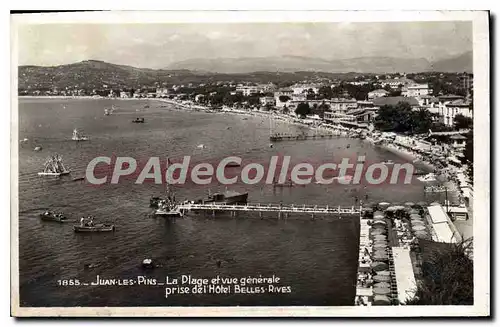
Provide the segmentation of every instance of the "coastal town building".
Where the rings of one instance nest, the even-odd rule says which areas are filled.
[[[272,105],[273,107],[275,104],[275,98],[270,96],[266,96],[264,97],[260,97],[260,99],[259,99],[262,106]]]
[[[412,107],[417,108],[419,107],[419,103],[414,97],[394,96],[392,97],[382,97],[374,99],[373,102],[374,105],[380,107],[385,105],[394,106],[398,105],[400,102],[407,103]]]
[[[279,89],[278,91],[274,92],[275,104],[277,108],[283,108],[292,99],[293,91],[294,90],[287,88],[283,88],[285,89]],[[281,101],[285,99],[287,101]]]
[[[434,113],[438,115],[440,121],[447,126],[453,127],[454,120],[457,115],[461,115],[469,118],[473,118],[473,112],[471,106],[471,101],[460,96],[454,95],[446,95],[438,97],[438,102],[433,104],[429,107],[429,111]]]
[[[373,99],[386,96],[390,93],[389,92],[383,89],[378,89],[373,91],[372,91],[368,93],[368,99]]]
[[[334,98],[330,100],[330,109],[332,112],[341,113],[345,114],[349,109],[354,109],[358,107],[358,104],[356,99],[352,98],[353,99],[339,98]]]
[[[382,87],[384,87],[388,86],[392,89],[396,89],[410,85],[416,83],[412,80],[408,79],[404,77],[402,78],[397,77],[393,79],[389,79],[381,80],[379,81]]]
[[[131,93],[129,92],[124,91],[120,91],[120,98],[129,98],[131,97]]]
[[[168,88],[164,87],[162,88],[157,88],[156,93],[156,97],[159,98],[163,98],[168,96],[169,95],[169,91]]]
[[[324,119],[326,122],[335,124],[336,123],[348,122],[353,123],[357,122],[357,120],[356,116],[338,112],[326,111],[324,114]]]
[[[429,91],[429,85],[427,84],[414,84],[403,87],[402,94],[403,96],[410,97],[428,96],[430,92]]]
[[[296,84],[290,87],[293,90],[293,94],[302,94],[306,93],[306,94],[311,91],[312,92],[315,94],[317,94],[320,86],[315,84]]]
[[[262,92],[263,92],[263,88],[259,86],[248,86],[240,85],[236,87],[236,92],[238,92],[245,96],[247,96],[259,94]]]

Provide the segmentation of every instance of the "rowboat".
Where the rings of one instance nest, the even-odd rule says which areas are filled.
[[[98,224],[91,226],[87,226],[75,225],[73,226],[74,230],[74,232],[86,233],[93,232],[112,232],[116,229],[114,225],[104,224]]]
[[[42,220],[47,221],[52,221],[62,223],[68,222],[68,218],[62,214],[60,213],[56,213],[49,211],[47,211],[39,215]]]

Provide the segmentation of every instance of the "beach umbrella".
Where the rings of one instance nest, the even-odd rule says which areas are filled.
[[[373,257],[375,261],[376,260],[382,262],[388,262],[389,260],[388,256],[375,256]]]
[[[388,258],[388,254],[386,250],[378,250],[374,252],[373,255],[374,258],[380,258],[384,259]]]
[[[390,293],[390,288],[386,287],[376,287],[376,285],[373,289],[373,293],[377,295],[386,295]]]
[[[419,231],[415,232],[415,236],[421,238],[425,238],[429,236],[426,231],[422,230],[423,231]]]
[[[384,221],[377,221],[373,223],[373,226],[377,226],[375,225],[381,226],[385,226],[388,224]]]
[[[374,287],[386,288],[390,288],[392,286],[386,281],[382,281],[384,282],[379,282],[374,284]]]
[[[425,226],[425,223],[423,221],[413,220],[411,222],[412,227],[413,226]]]
[[[385,230],[378,228],[376,229],[375,229],[373,233],[376,233],[374,234],[372,235],[374,236],[384,236],[388,233]]]
[[[407,202],[406,201],[405,206],[409,206],[410,207],[415,205],[415,203],[411,202]]]
[[[414,226],[413,225],[412,230],[417,231],[421,231],[425,230],[425,227],[424,226],[420,226],[416,225],[418,226]]]
[[[390,203],[386,202],[383,202],[379,203],[379,206],[383,207],[387,207],[390,206]]]
[[[413,209],[409,211],[409,214],[419,214],[419,211],[415,209]]]
[[[400,210],[404,210],[405,208],[406,207],[399,205],[398,205],[394,206],[394,207],[396,211]]]
[[[376,294],[373,299],[373,304],[376,305],[390,305],[391,301],[390,300],[386,295]]]
[[[372,270],[376,272],[385,271],[388,269],[388,265],[386,263],[382,262],[375,261],[377,262],[373,262],[371,265]]]
[[[390,276],[391,274],[388,270],[384,269],[385,270],[380,270],[376,272],[377,275],[382,276]]]
[[[414,213],[415,214],[410,214],[410,217],[411,219],[416,218],[422,218],[421,215]]]
[[[432,206],[441,205],[439,203],[435,202],[434,202],[429,205]]]
[[[388,245],[386,241],[378,241],[374,244],[373,245],[373,249],[376,250],[386,250],[388,247]],[[383,243],[378,243],[380,242],[385,242]]]
[[[379,216],[375,218],[374,217],[373,222],[381,221],[384,221],[385,223],[386,219],[387,218]]]
[[[390,281],[390,277],[388,276],[379,275],[375,275],[373,278],[374,281],[377,282],[388,282]]]
[[[397,210],[395,206],[391,206],[387,208],[386,207],[386,211],[396,211]]]
[[[422,206],[427,206],[427,202],[423,201],[421,201],[417,203],[417,205]]]
[[[376,218],[381,217],[379,218],[383,218],[386,216],[381,212],[377,212],[375,213],[374,213],[373,217]]]
[[[376,240],[387,240],[387,237],[384,235],[375,235],[374,238]],[[421,228],[420,230],[422,230]]]

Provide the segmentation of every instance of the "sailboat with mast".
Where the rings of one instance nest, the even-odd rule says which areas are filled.
[[[88,136],[85,135],[77,129],[75,128],[73,131],[72,140],[75,141],[85,141],[89,140]]]
[[[61,155],[56,154],[48,158],[45,163],[44,169],[43,171],[38,173],[39,176],[60,176],[69,174],[71,172],[64,166]]]
[[[154,212],[155,216],[170,217],[179,217],[183,215],[177,208],[177,206],[174,192],[170,188],[168,181],[167,179],[165,182],[166,187],[165,190],[165,198],[161,199],[156,197],[158,209]],[[167,164],[166,171],[168,171],[169,160],[167,157]],[[154,200],[152,198],[150,201]]]

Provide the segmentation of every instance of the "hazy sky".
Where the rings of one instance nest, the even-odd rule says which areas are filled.
[[[196,58],[239,57],[258,57],[292,55],[333,59],[378,56],[413,58],[440,59],[472,50],[472,24],[468,22],[395,22],[391,23],[337,23],[209,24],[133,24],[124,25],[82,24],[63,25],[59,24],[25,25],[19,28],[19,65],[42,65],[47,66],[72,63],[84,60],[93,59],[139,67],[162,68],[173,62]]]

